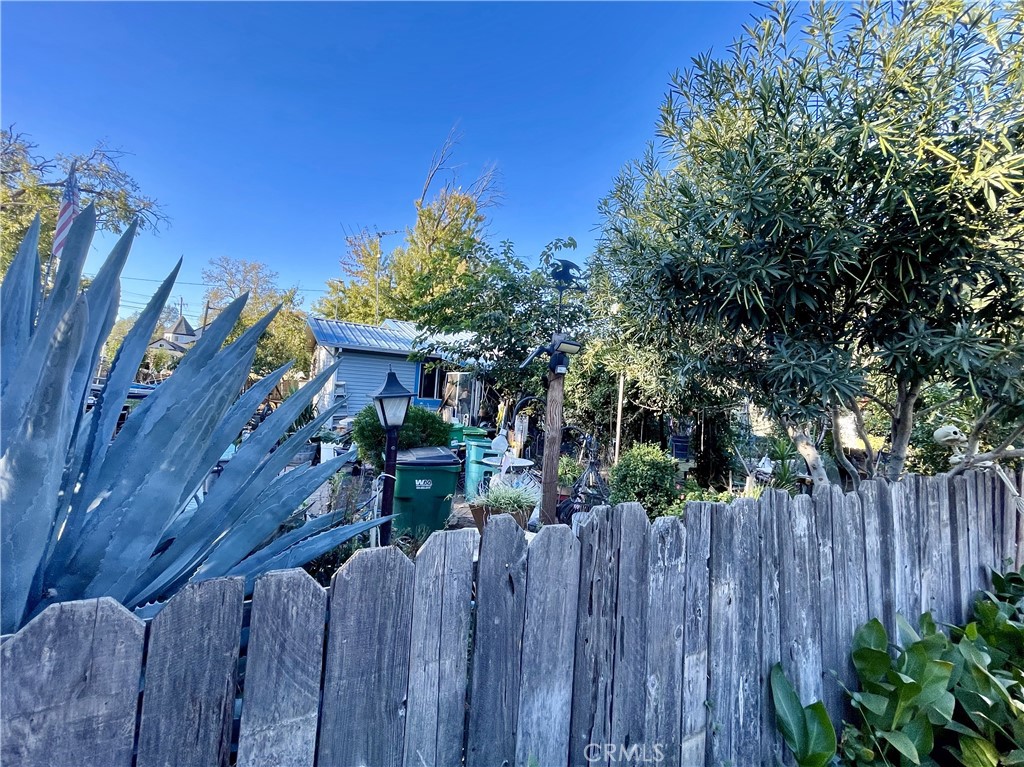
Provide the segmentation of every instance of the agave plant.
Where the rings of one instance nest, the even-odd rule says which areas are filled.
[[[187,582],[225,575],[244,575],[249,590],[256,576],[267,570],[300,565],[384,520],[334,526],[334,516],[317,518],[281,536],[277,532],[307,497],[341,467],[338,460],[281,473],[303,444],[329,421],[335,410],[328,409],[285,440],[280,439],[335,370],[330,368],[279,406],[239,448],[207,495],[198,492],[211,468],[291,365],[284,366],[239,395],[250,369],[258,339],[274,317],[275,309],[231,344],[224,345],[248,297],[236,299],[210,325],[167,380],[134,409],[116,435],[116,421],[181,264],[164,281],[122,343],[103,389],[89,410],[86,406],[93,373],[119,306],[119,279],[137,228],[128,228],[86,290],[79,290],[82,269],[95,228],[95,212],[90,205],[72,223],[52,290],[44,296],[38,256],[39,219],[30,227],[0,289],[0,632],[12,632],[51,602],[111,595],[130,608],[157,605]]]

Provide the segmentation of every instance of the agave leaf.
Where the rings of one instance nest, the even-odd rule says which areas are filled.
[[[265,546],[261,547],[243,560],[251,566],[259,566],[263,562],[275,557],[286,549],[310,537],[330,528],[336,527],[344,522],[342,512],[330,512],[307,521],[303,524],[277,537]]]
[[[230,473],[233,466],[245,456],[242,451],[259,445],[253,442],[265,428],[269,434],[274,434],[270,417],[261,425],[230,461],[209,494],[187,521],[185,528],[164,552],[154,558],[138,580],[139,590],[129,598],[128,603],[138,604],[158,597],[177,581],[191,572],[207,555],[220,536],[243,516],[264,490],[284,469],[298,450],[340,407],[341,402],[327,411],[294,435],[270,455],[269,459],[247,471]],[[301,394],[305,398],[305,387],[278,407],[278,412]]]
[[[3,399],[2,417],[0,421],[0,454],[6,450],[20,423],[28,417],[29,401],[35,393],[35,384],[39,380],[46,362],[46,354],[50,341],[67,312],[76,300],[81,271],[95,227],[94,209],[91,205],[76,217],[70,227],[57,277],[57,283],[50,295],[44,300],[28,345],[12,370]],[[64,462],[63,453],[57,460]]]
[[[267,488],[241,519],[227,530],[225,535],[219,539],[193,579],[198,580],[223,575],[236,564],[260,547],[301,504],[342,467],[343,463],[338,458],[315,467],[302,467],[277,478]]]
[[[80,423],[63,489],[65,499],[58,524],[63,530],[62,537],[65,543],[77,539],[86,511],[86,505],[74,498],[88,492],[90,471],[94,467],[99,467],[111,443],[120,414],[128,394],[181,265],[181,259],[162,284],[125,337],[113,360],[107,380],[94,405],[85,415]],[[53,556],[54,540],[47,558],[48,569]],[[81,481],[84,486],[76,491],[75,487]]]
[[[312,535],[301,537],[299,541],[273,556],[264,556],[262,550],[241,562],[229,571],[228,575],[246,577],[246,595],[251,595],[256,577],[273,570],[287,569],[303,565],[316,557],[333,549],[358,535],[382,524],[393,517],[389,516],[335,527]]]
[[[27,611],[33,607],[35,600],[30,593],[31,584],[45,554],[48,540],[52,532],[57,508],[55,500],[63,474],[65,456],[72,437],[73,416],[70,401],[64,397],[64,386],[80,350],[88,321],[88,307],[81,297],[70,308],[50,338],[38,379],[31,390],[32,397],[10,445],[0,458],[0,556],[4,563],[3,581],[1,586],[0,631],[7,633],[17,629]]]
[[[217,503],[227,502],[232,497],[236,498],[246,479],[253,480],[257,469],[271,460],[270,451],[332,376],[340,363],[336,363],[326,369],[308,384],[282,402],[275,410],[251,435],[241,446],[226,467],[208,500]],[[285,453],[278,454],[282,449],[294,447],[296,452],[306,439],[291,446],[283,445],[274,453],[279,460]],[[274,475],[286,466],[292,456],[288,455]],[[216,488],[226,479],[229,486],[220,491]]]
[[[243,384],[255,351],[255,344],[271,317],[267,316],[214,358],[202,371],[184,369],[183,363],[133,414],[147,416],[136,420],[135,439],[124,439],[132,416],[113,443],[101,467],[92,469],[96,479],[75,503],[88,504],[89,511],[71,555],[66,557],[59,544],[46,580],[55,584],[60,599],[77,598],[82,593],[110,595],[123,600],[121,588],[131,588],[129,580],[147,563],[163,529],[178,512],[177,504],[182,485],[192,476],[203,453],[195,447],[206,443]],[[162,464],[153,465],[152,455],[166,456]],[[59,572],[55,566],[66,562]]]
[[[179,499],[179,506],[184,506],[196,493],[209,474],[210,468],[215,465],[228,447],[234,440],[259,406],[269,395],[281,379],[293,365],[291,361],[269,374],[245,391],[231,407],[218,426],[216,432],[212,437],[198,468]],[[164,538],[174,537],[169,529],[164,534]]]
[[[53,288],[43,301],[37,329],[45,333],[47,324],[54,326],[73,303],[80,291],[82,272],[95,231],[96,222],[95,205],[91,203],[76,216],[70,226],[60,258]]]
[[[41,294],[40,271],[38,256],[38,245],[40,225],[40,217],[36,215],[11,264],[0,287],[0,395],[6,392],[8,382],[25,354],[34,331],[35,321]]]
[[[84,294],[88,306],[90,319],[79,357],[67,386],[68,396],[77,402],[78,422],[74,430],[76,435],[88,433],[81,428],[92,378],[100,357],[103,345],[116,319],[120,296],[119,276],[127,259],[137,228],[137,221],[132,223],[118,241]],[[64,486],[65,498],[70,498],[72,489],[77,485],[80,473],[80,450],[74,447],[68,458],[68,470]]]

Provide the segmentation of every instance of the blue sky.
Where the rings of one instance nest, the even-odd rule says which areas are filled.
[[[282,286],[299,285],[309,307],[328,277],[337,277],[346,231],[403,229],[413,222],[413,207],[432,156],[454,124],[464,138],[455,152],[462,182],[470,183],[488,162],[498,166],[505,200],[490,213],[493,240],[510,239],[529,258],[553,237],[575,237],[580,262],[592,251],[599,222],[597,205],[621,167],[649,142],[671,73],[706,49],[721,55],[757,9],[749,3],[6,3],[2,7],[1,103],[3,123],[31,135],[44,153],[86,151],[99,140],[132,153],[122,164],[163,207],[171,223],[158,234],[138,238],[124,275],[154,280],[165,275],[180,255],[185,259],[177,290],[192,317],[203,307],[200,270],[219,255],[263,261],[279,273]],[[143,303],[156,283],[133,279],[124,281],[124,313]],[[86,271],[95,271],[112,240],[100,237]]]

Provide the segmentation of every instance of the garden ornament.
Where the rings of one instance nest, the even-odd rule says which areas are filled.
[[[933,434],[933,441],[940,445],[952,448],[953,452],[949,459],[950,466],[956,466],[963,462],[965,455],[962,448],[968,441],[968,437],[957,427],[947,424],[935,430]],[[996,461],[980,461],[973,464],[973,468],[993,468],[996,474],[1008,489],[1019,512],[1024,513],[1024,499],[1017,489],[1014,482]]]

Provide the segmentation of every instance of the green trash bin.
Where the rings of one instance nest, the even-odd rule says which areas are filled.
[[[483,458],[497,456],[497,452],[490,449],[491,440],[485,436],[474,436],[466,435],[466,463],[465,486],[466,500],[471,501],[476,497],[478,488],[481,482],[495,472],[496,468],[483,464]]]
[[[448,447],[421,447],[397,452],[394,510],[396,517],[392,525],[395,532],[412,531],[422,527],[432,531],[443,529],[451,512],[452,497],[455,493],[461,465],[457,456]]]
[[[449,433],[449,439],[451,443],[457,443],[462,444],[464,440],[464,428],[463,424],[460,423],[456,424],[450,424]]]

